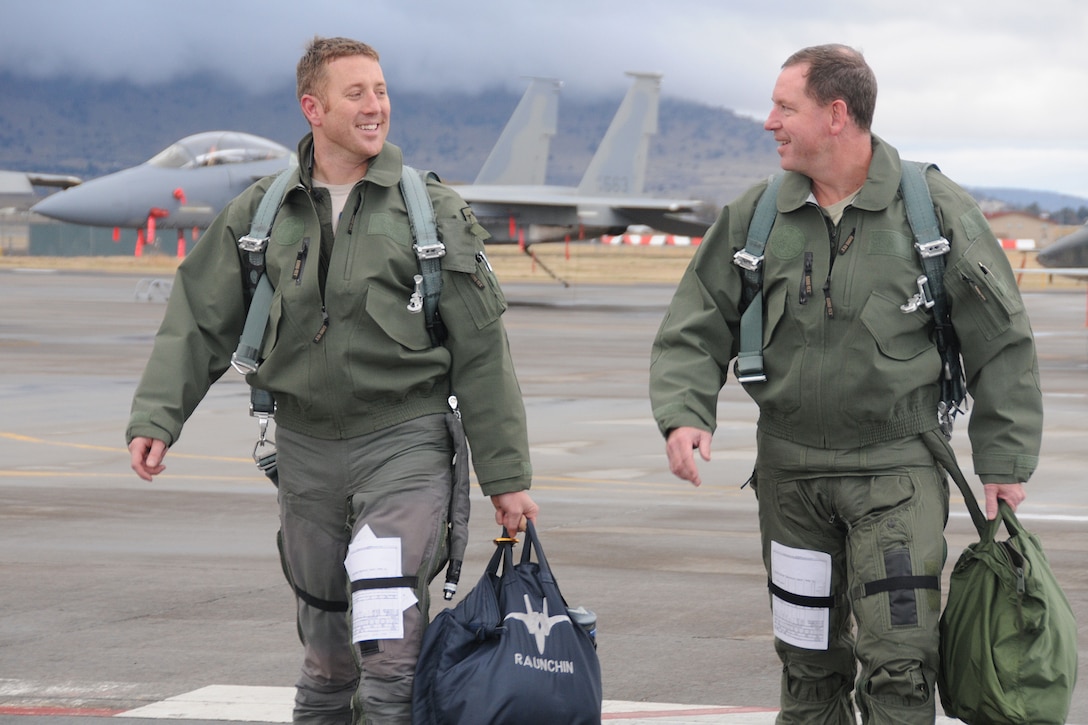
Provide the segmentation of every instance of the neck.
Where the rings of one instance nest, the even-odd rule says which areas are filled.
[[[360,162],[357,157],[351,157],[325,151],[315,143],[314,149],[312,175],[314,180],[333,185],[352,184],[362,179],[367,173],[371,159],[366,159]]]
[[[820,205],[825,207],[834,205],[858,191],[864,184],[867,178],[872,156],[871,137],[867,134],[859,134],[850,139],[840,139],[825,169],[817,176],[811,177],[811,186],[813,194]]]

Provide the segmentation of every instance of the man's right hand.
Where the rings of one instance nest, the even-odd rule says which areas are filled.
[[[131,456],[131,467],[141,479],[148,481],[166,469],[162,462],[168,449],[165,441],[143,437],[135,437],[129,444],[128,448]]]
[[[699,486],[701,481],[694,458],[694,450],[698,450],[703,461],[710,461],[712,433],[693,427],[678,427],[669,433],[666,444],[666,450],[671,472],[678,477]]]

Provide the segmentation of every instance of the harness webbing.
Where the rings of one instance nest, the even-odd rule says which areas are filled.
[[[420,269],[422,300],[428,333],[433,347],[443,344],[446,337],[446,330],[437,308],[442,288],[441,258],[446,254],[445,246],[438,238],[433,207],[420,172],[404,165],[400,181],[400,188],[407,208],[414,241],[413,248],[416,253]]]
[[[783,179],[784,174],[776,174],[770,178],[766,189],[760,198],[748,231],[745,248],[734,255],[734,263],[743,268],[744,286],[742,293],[742,304],[744,308],[741,319],[740,350],[734,369],[740,383],[763,382],[767,380],[763,368],[762,343],[763,317],[762,289],[764,253],[771,229],[777,216],[777,194]]]
[[[943,278],[950,245],[941,233],[925,178],[926,169],[932,164],[918,162],[902,162],[901,188],[906,202],[908,219],[915,237],[915,247],[921,259],[925,279],[919,278],[919,294],[928,294],[925,304],[932,307],[935,326],[935,341],[942,358],[942,370],[940,379],[941,395],[938,412],[940,427],[946,438],[951,436],[954,419],[966,397],[965,381],[959,352],[960,346],[952,325]]]
[[[950,437],[953,419],[966,397],[966,392],[958,342],[952,325],[943,280],[946,254],[950,251],[950,243],[942,236],[924,173],[933,164],[903,161],[900,186],[906,206],[908,220],[915,238],[915,247],[921,259],[924,275],[918,278],[919,293],[914,300],[914,308],[903,307],[905,313],[920,306],[931,308],[934,316],[936,344],[943,360],[941,378],[941,400],[938,412],[942,431]],[[763,315],[762,292],[764,251],[777,213],[777,196],[783,173],[772,177],[758,203],[749,228],[745,248],[734,255],[734,263],[743,268],[744,282],[738,359],[735,364],[735,372],[740,383],[758,383],[767,381],[763,367]]]
[[[277,176],[264,195],[252,220],[249,232],[238,240],[238,246],[243,255],[245,283],[249,306],[246,322],[237,348],[232,357],[232,366],[242,374],[255,372],[259,363],[258,358],[274,290],[265,273],[265,254],[273,223],[287,191],[294,169],[292,165]]]

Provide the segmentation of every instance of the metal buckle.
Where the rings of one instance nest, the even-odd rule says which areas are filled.
[[[258,367],[256,363],[241,359],[235,351],[231,358],[231,365],[235,370],[244,375],[248,375],[257,371]]]
[[[758,271],[764,259],[763,255],[757,256],[750,253],[747,250],[743,249],[734,254],[733,260],[735,265],[750,271]]]
[[[922,243],[916,243],[915,245],[921,257],[928,258],[939,256],[946,254],[950,251],[950,242],[946,239],[941,237],[930,242]]]
[[[930,309],[936,304],[929,291],[928,284],[928,277],[925,275],[920,275],[916,281],[919,292],[908,299],[906,303],[900,306],[901,311],[905,313],[911,313],[916,311],[921,308]]]
[[[737,377],[738,382],[742,384],[753,383],[759,383],[766,382],[767,378],[764,373],[755,373],[757,374],[739,375]]]
[[[261,238],[253,237],[247,234],[239,238],[238,243],[239,248],[246,252],[257,253],[264,251],[268,244],[269,240],[268,236]]]
[[[445,245],[441,242],[424,245],[413,245],[417,258],[422,260],[429,259],[435,259],[444,257],[446,253]]]

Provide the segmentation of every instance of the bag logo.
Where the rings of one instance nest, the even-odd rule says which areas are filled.
[[[524,597],[526,613],[512,612],[506,615],[504,621],[512,618],[524,623],[530,634],[534,635],[539,653],[544,655],[546,639],[554,625],[562,621],[570,622],[569,616],[564,615],[548,616],[548,603],[545,598],[542,603],[542,612],[536,612],[532,607],[529,595],[525,593]]]

